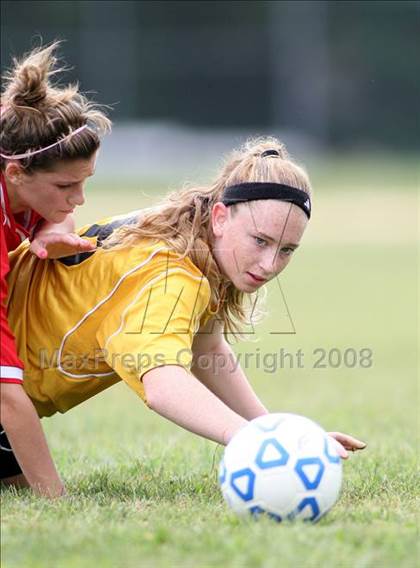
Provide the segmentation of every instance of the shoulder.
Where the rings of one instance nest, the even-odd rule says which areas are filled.
[[[188,257],[183,257],[175,251],[170,249],[165,242],[158,241],[150,244],[145,241],[140,247],[131,247],[138,250],[129,250],[125,259],[118,257],[114,262],[121,263],[133,267],[127,282],[130,293],[142,298],[153,306],[153,310],[158,310],[162,317],[172,315],[172,319],[186,316],[201,319],[208,309],[210,304],[211,292],[208,280]]]
[[[136,223],[140,215],[141,211],[133,211],[122,215],[107,217],[92,224],[86,225],[77,231],[78,234],[83,237],[96,237],[99,243],[103,241],[113,233],[117,229],[125,225],[128,225]]]
[[[200,312],[208,306],[211,295],[209,281],[188,257],[184,257],[169,247],[165,242],[161,241],[143,239],[135,245],[105,249],[99,248],[93,255],[86,269],[95,274],[101,282],[108,282],[109,287],[115,286],[126,299],[150,295],[154,303],[166,304],[173,302],[177,302],[187,308],[189,304],[196,305]]]
[[[189,257],[184,257],[169,247],[163,241],[158,241],[152,244],[145,242],[141,255],[145,257],[143,262],[142,269],[143,275],[154,287],[158,286],[162,287],[165,294],[172,293],[183,293],[184,297],[188,297],[188,294],[195,294],[207,305],[210,300],[210,286],[207,278],[192,261]]]

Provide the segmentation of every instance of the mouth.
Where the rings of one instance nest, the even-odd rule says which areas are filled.
[[[73,209],[65,210],[61,210],[60,212],[62,213],[69,214],[74,212],[75,210],[75,208],[71,208]]]
[[[264,278],[263,278],[253,274],[254,273],[247,272],[246,274],[256,283],[260,284],[265,282],[268,280]]]

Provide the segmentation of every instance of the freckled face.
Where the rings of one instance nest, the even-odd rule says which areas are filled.
[[[296,205],[276,200],[259,200],[238,205],[235,211],[221,203],[216,203],[213,208],[212,215],[212,224],[214,241],[213,252],[219,267],[226,278],[231,281],[238,290],[250,293],[255,291],[265,283],[277,276],[288,264],[294,251],[299,244],[308,221],[304,212]]]

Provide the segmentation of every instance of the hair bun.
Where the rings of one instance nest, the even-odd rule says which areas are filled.
[[[21,59],[13,58],[13,67],[2,75],[2,89],[0,103],[7,111],[1,118],[1,146],[0,167],[12,156],[20,156],[22,168],[29,173],[39,169],[48,169],[59,160],[69,160],[90,158],[100,145],[99,136],[110,130],[111,122],[98,105],[86,98],[79,90],[78,84],[61,85],[51,78],[68,69],[59,65],[55,52],[61,42],[56,41],[47,46],[35,48]],[[79,133],[77,137],[73,137],[73,133]]]
[[[11,95],[11,102],[18,106],[35,106],[46,98],[48,86],[47,75],[44,70],[32,65],[22,66],[17,75],[14,92]]]
[[[12,68],[2,76],[2,100],[5,104],[9,104],[19,107],[36,107],[44,102],[47,97],[50,87],[50,76],[60,71],[60,69],[55,69],[57,59],[54,54],[55,49],[59,46],[59,42],[55,42],[44,48],[40,47],[35,49],[21,59],[14,58]]]

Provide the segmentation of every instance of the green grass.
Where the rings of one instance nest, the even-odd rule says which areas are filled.
[[[343,492],[338,503],[317,525],[278,525],[266,520],[237,519],[224,505],[217,484],[217,466],[223,449],[179,429],[150,412],[125,385],[116,386],[63,416],[55,416],[44,423],[55,459],[68,487],[68,498],[53,503],[38,499],[25,492],[2,491],[2,565],[6,568],[76,568],[97,565],[102,568],[242,566],[249,567],[414,567],[418,565],[418,503],[419,489],[416,447],[417,431],[417,272],[415,243],[407,237],[399,238],[404,219],[390,227],[396,239],[375,239],[381,216],[363,222],[364,239],[351,240],[353,220],[344,215],[336,239],[308,239],[280,281],[296,333],[275,335],[269,332],[291,330],[291,323],[279,289],[271,285],[268,298],[269,315],[255,337],[260,339],[237,347],[237,352],[259,351],[262,356],[282,348],[294,354],[299,347],[305,354],[304,368],[281,368],[268,373],[251,361],[247,372],[260,396],[272,411],[292,411],[311,417],[327,428],[349,432],[367,441],[369,447],[345,463]],[[369,367],[313,369],[315,348],[351,348],[371,348],[373,365]],[[139,206],[130,195],[118,195],[119,205],[131,210]],[[413,197],[409,191],[395,194],[395,205],[406,200],[408,214]],[[328,210],[329,196],[318,198],[318,210]],[[110,214],[111,208],[95,206],[95,216]]]

